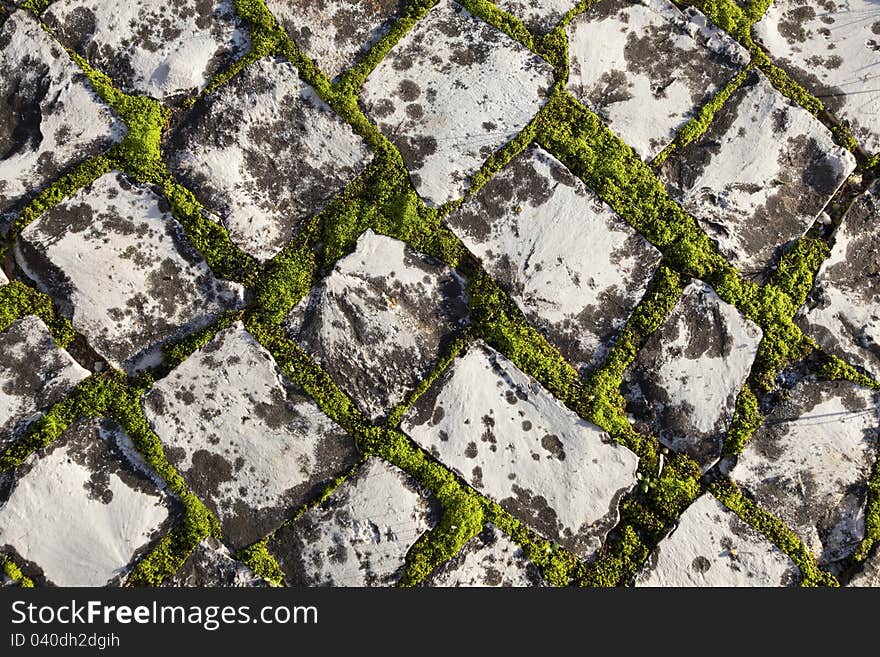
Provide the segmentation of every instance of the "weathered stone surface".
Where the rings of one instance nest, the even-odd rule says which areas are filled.
[[[395,19],[408,3],[404,0],[267,0],[266,4],[301,50],[315,61],[328,77],[334,78],[352,65],[385,35]]]
[[[718,243],[721,253],[746,274],[759,275],[773,262],[783,248],[804,234],[855,166],[855,160],[849,152],[834,143],[830,132],[809,113],[781,95],[760,72],[753,72],[724,105],[705,134],[670,157],[664,165],[662,175],[674,197],[697,218],[702,228]]]
[[[275,530],[323,485],[355,462],[354,442],[309,399],[285,379],[270,354],[238,323],[223,331],[154,386],[144,398],[143,406],[151,425],[165,445],[169,461],[179,470],[190,487],[220,519],[225,542],[238,550]]]
[[[798,324],[828,352],[865,369],[880,378],[880,234],[877,229],[877,221],[880,216],[880,185],[875,184],[868,192],[857,199],[847,213],[835,236],[831,255],[823,264],[817,277],[816,285],[797,319]]]
[[[766,538],[739,518],[710,495],[706,494],[693,503],[682,515],[675,529],[661,541],[636,579],[636,586],[659,587],[721,587],[748,586],[752,587],[795,586],[800,582],[800,573],[793,561]]]
[[[234,13],[232,0],[144,0],[121,3],[110,0],[64,0],[50,5],[42,17],[62,43],[84,57],[92,66],[108,75],[124,92],[145,94],[161,100],[197,93],[203,89],[211,78],[250,49],[249,38]]]
[[[564,15],[577,4],[577,0],[500,0],[496,3],[502,9],[521,19],[529,30],[536,34],[541,34],[551,31]]]
[[[880,557],[876,549],[875,554],[865,562],[861,570],[852,577],[847,584],[847,586],[854,587],[880,587]]]
[[[431,391],[420,398],[403,422],[403,430],[438,459],[461,474],[465,480],[546,537],[555,540],[582,557],[589,558],[598,550],[607,532],[619,520],[618,501],[634,484],[638,459],[632,452],[617,444],[601,429],[579,418],[497,352],[478,342],[453,364]]]
[[[754,28],[755,38],[768,48],[774,61],[821,99],[826,108],[849,125],[860,144],[872,152],[880,151],[880,89],[876,83],[876,71],[880,63],[880,22],[876,0],[831,0],[821,3],[813,3],[806,0],[776,0],[769,8],[764,17]]]
[[[235,242],[245,251],[258,258],[270,259],[291,239],[302,221],[316,212],[359,174],[370,160],[370,154],[363,141],[320,99],[312,88],[299,79],[296,69],[286,60],[268,58],[251,65],[206,99],[174,135],[169,150],[169,164],[172,170],[209,210],[220,217]]]
[[[747,50],[710,23],[704,15],[690,7],[683,13],[667,0],[609,0],[594,4],[572,21],[566,29],[569,37],[571,73],[568,84],[569,91],[598,114],[643,159],[651,159],[672,141],[677,131],[749,61]]]
[[[64,398],[89,372],[82,367],[65,351],[58,347],[45,325],[36,316],[28,316],[13,323],[0,334],[0,445],[17,438],[28,424],[40,416],[47,409]]]
[[[844,558],[854,550],[864,533],[864,512],[867,493],[866,483],[877,456],[878,428],[880,424],[880,401],[876,394],[847,382],[821,383],[804,380],[794,388],[790,398],[776,407],[751,439],[731,473],[754,497],[759,504],[780,518],[799,535],[821,564],[827,564]]]
[[[584,372],[598,364],[607,353],[613,339],[643,295],[661,255],[550,154],[538,147],[529,147],[446,219],[452,229],[508,292],[532,324],[541,330],[571,363]]]
[[[402,576],[407,552],[420,536],[436,524],[438,509],[432,498],[428,498],[405,472],[377,458],[371,458],[330,496],[323,504],[308,511],[294,523],[283,527],[269,542],[269,549],[277,558],[285,574],[285,582],[291,586],[394,586]]]
[[[62,49],[27,11],[5,12],[0,6],[0,67],[3,71],[0,81],[0,233],[4,233],[13,210],[67,169],[108,148],[124,136],[125,128],[112,111],[102,103],[81,71]]]
[[[553,79],[551,66],[501,32],[474,17],[452,0],[441,0],[395,47],[368,77],[361,97],[366,111],[401,152],[416,190],[429,204],[438,205],[462,196],[469,187],[469,179],[492,153],[508,142],[525,127],[545,103]]]
[[[169,211],[167,203],[148,189],[134,184],[119,172],[110,172],[55,207],[25,229],[15,245],[18,264],[48,294],[53,297],[91,346],[112,364],[130,372],[157,364],[161,360],[160,345],[193,329],[209,324],[222,310],[243,304],[244,291],[241,286],[214,278],[202,257],[193,249]]]
[[[0,545],[0,550],[9,548],[35,568],[46,582],[61,586],[99,586],[121,582],[135,557],[168,528],[169,510],[165,497],[157,491],[154,481],[127,461],[125,453],[133,450],[129,439],[119,426],[107,420],[90,419],[78,421],[65,431],[60,438],[20,467],[10,496],[0,509]]]
[[[433,368],[446,342],[467,319],[468,314],[464,283],[454,271],[432,258],[418,254],[404,243],[367,230],[359,239],[354,252],[338,261],[327,278],[295,307],[286,323],[287,330],[357,404],[374,421],[399,403]]]
[[[0,286],[7,284],[9,281],[4,272],[0,268]]]
[[[762,335],[760,328],[718,297],[710,287],[695,280],[686,287],[680,299],[660,329],[649,338],[624,376],[622,391],[627,401],[627,410],[633,421],[645,424],[665,446],[693,457],[705,471],[720,459],[723,441],[734,413],[736,398],[750,372]]]
[[[433,573],[425,584],[434,587],[525,587],[542,586],[544,582],[537,568],[525,555],[521,548],[494,526],[490,524],[476,537],[467,542],[456,556]]]
[[[269,585],[242,563],[234,559],[227,548],[215,538],[208,538],[199,544],[177,573],[165,583],[166,586],[179,587],[265,587]]]

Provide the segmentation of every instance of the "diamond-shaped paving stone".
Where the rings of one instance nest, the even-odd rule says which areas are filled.
[[[135,185],[119,172],[110,172],[54,208],[24,230],[16,244],[16,257],[24,272],[60,304],[62,310],[100,355],[129,373],[159,363],[161,344],[209,323],[226,308],[243,304],[244,289],[239,285],[215,279],[201,256],[191,247],[165,201],[146,188]]]
[[[267,0],[266,4],[299,48],[316,62],[326,75],[333,79],[353,64],[387,33],[394,19],[409,3],[405,0]]]
[[[41,415],[47,409],[64,398],[89,372],[82,367],[65,351],[59,348],[43,322],[35,316],[28,316],[13,323],[0,334],[0,444],[17,438],[28,424]]]
[[[362,171],[370,159],[370,154],[363,141],[318,97],[313,89],[299,79],[296,69],[287,61],[268,57],[250,66],[209,97],[173,137],[169,158],[171,168],[209,210],[220,217],[236,243],[247,252],[261,259],[271,258],[292,238],[300,223],[338,193]]]
[[[354,442],[310,400],[284,378],[270,354],[238,323],[223,331],[154,386],[144,398],[144,407],[151,425],[165,445],[170,462],[179,470],[190,487],[220,519],[225,542],[239,549],[274,531],[324,484],[355,462]]]
[[[761,587],[798,585],[800,578],[799,570],[792,560],[762,535],[726,508],[709,494],[702,496],[683,513],[673,532],[661,541],[636,579],[636,586],[659,587],[727,587],[740,586]]]
[[[875,0],[831,0],[817,4],[806,0],[775,0],[754,30],[757,40],[768,48],[773,60],[820,98],[827,109],[847,123],[862,146],[873,152],[880,150],[880,88],[877,84],[877,71],[880,66],[880,14]]]
[[[614,132],[633,148],[642,159],[651,159],[672,141],[677,131],[740,70],[749,62],[748,51],[709,22],[704,15],[692,8],[681,11],[665,0],[608,0],[593,5],[566,27],[569,36],[571,72],[568,84],[569,91],[603,118]]]
[[[718,297],[710,287],[695,280],[686,287],[681,298],[660,329],[649,338],[624,376],[622,389],[630,416],[638,423],[645,423],[664,445],[693,457],[705,471],[720,458],[723,440],[732,419],[737,395],[749,375],[762,335],[760,328]]]
[[[12,211],[21,202],[60,175],[63,171],[108,148],[124,136],[125,128],[112,111],[102,103],[81,71],[62,49],[27,11],[7,13],[0,7],[0,88],[0,233],[4,232]]]
[[[598,550],[607,532],[619,520],[618,501],[634,484],[638,459],[632,452],[617,444],[601,429],[579,418],[497,352],[478,342],[459,358],[427,394],[421,397],[405,418],[402,428],[420,445],[463,476],[465,480],[546,537],[551,538],[582,557],[589,558]]]
[[[269,550],[278,558],[288,586],[394,586],[400,579],[404,570],[406,553],[419,537],[435,525],[437,520],[436,504],[422,492],[408,475],[394,466],[372,457],[321,505],[311,509],[293,523],[282,528],[268,543]]]
[[[417,191],[430,204],[439,205],[463,195],[469,186],[469,179],[492,153],[508,142],[527,125],[545,103],[553,79],[551,66],[499,31],[473,16],[454,1],[442,0],[397,45],[368,77],[362,96],[366,111],[400,150]]]
[[[612,339],[643,295],[661,255],[550,154],[535,146],[518,156],[447,219],[452,229],[509,293],[532,324],[541,329],[569,361],[584,371],[596,365],[606,354]]]
[[[248,567],[233,558],[228,549],[218,540],[210,537],[199,544],[177,573],[164,584],[173,587],[264,587],[269,585]]]
[[[536,34],[542,34],[551,30],[565,15],[571,9],[578,4],[576,0],[500,0],[496,3],[502,9],[521,19],[529,30]]]
[[[850,363],[863,367],[876,377],[880,376],[880,236],[877,223],[880,216],[880,185],[875,184],[868,192],[856,200],[849,210],[836,234],[830,257],[823,263],[817,278],[817,284],[797,320],[800,326],[828,352],[838,356]]]
[[[868,559],[859,572],[853,575],[847,585],[851,587],[880,587],[880,557],[880,553],[875,549],[874,556]]]
[[[248,50],[251,42],[234,14],[232,0],[144,0],[122,3],[111,0],[63,0],[52,4],[42,17],[63,44],[80,54],[95,68],[109,75],[117,86],[127,93],[142,93],[161,100],[196,93],[204,88],[212,77]]]
[[[467,306],[463,281],[449,268],[432,258],[416,253],[402,242],[368,231],[359,238],[355,251],[337,262],[329,276],[295,307],[286,324],[288,332],[321,364],[339,386],[374,420],[398,403],[428,374],[441,354],[444,344],[467,319]]]
[[[847,382],[821,383],[804,380],[794,388],[790,398],[774,409],[751,439],[731,473],[754,497],[760,505],[780,518],[799,535],[822,565],[845,558],[854,550],[864,533],[865,519],[866,483],[877,456],[878,426],[880,422],[880,401],[876,394]]]
[[[492,525],[487,525],[479,535],[466,543],[454,558],[442,566],[426,581],[426,585],[435,587],[530,587],[543,585],[543,580],[537,568],[525,555],[522,549]]]
[[[670,157],[663,166],[662,175],[672,193],[719,245],[722,254],[747,274],[760,274],[778,256],[780,249],[804,234],[856,165],[850,152],[834,144],[831,133],[810,114],[777,92],[760,72],[750,75],[719,112],[705,134]]]
[[[107,420],[90,419],[78,421],[70,427],[53,443],[19,468],[16,481],[8,499],[0,509],[0,549],[8,548],[35,567],[48,582],[60,586],[100,586],[121,581],[136,555],[140,553],[168,527],[169,511],[165,498],[157,491],[154,481],[126,460],[125,453],[134,451],[130,440],[119,426]]]

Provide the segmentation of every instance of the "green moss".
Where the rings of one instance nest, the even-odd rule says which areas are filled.
[[[11,324],[27,315],[35,315],[40,318],[50,331],[59,347],[66,349],[76,336],[76,332],[69,320],[61,315],[55,308],[50,298],[40,292],[29,287],[18,281],[12,281],[8,284],[0,287],[0,331],[5,330]]]
[[[749,69],[746,69],[732,79],[705,104],[700,109],[697,115],[688,121],[679,131],[672,142],[652,160],[651,165],[656,168],[660,167],[674,150],[680,150],[703,135],[708,129],[718,112],[728,100],[742,85],[749,73]]]
[[[284,574],[275,557],[269,552],[266,539],[243,549],[237,553],[236,558],[246,565],[256,574],[274,586],[281,586],[284,578]]]
[[[495,27],[530,50],[536,50],[533,36],[520,19],[502,10],[495,4],[486,0],[460,0],[459,4],[465,7],[469,12]]]

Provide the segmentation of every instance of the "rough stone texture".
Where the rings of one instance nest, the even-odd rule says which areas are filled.
[[[4,233],[14,209],[69,168],[106,149],[123,137],[125,128],[112,111],[102,103],[81,71],[62,49],[27,11],[4,12],[0,7],[0,67],[3,71],[0,81],[0,234]]]
[[[394,586],[402,576],[407,552],[420,536],[434,526],[437,520],[436,504],[417,488],[416,483],[403,471],[377,458],[371,458],[321,505],[308,511],[294,523],[281,529],[269,542],[269,549],[277,558],[285,574],[286,583],[291,586]]]
[[[0,445],[19,437],[26,426],[39,417],[47,409],[64,398],[89,372],[82,367],[65,351],[59,348],[43,322],[35,316],[28,316],[13,323],[0,334]]]
[[[661,541],[636,579],[636,586],[659,587],[723,587],[746,586],[755,587],[794,586],[799,583],[800,573],[794,562],[767,539],[707,493],[693,503],[682,515],[675,529]]]
[[[464,283],[452,270],[432,258],[418,254],[402,242],[368,231],[359,238],[354,252],[338,261],[327,278],[295,307],[286,323],[287,330],[302,346],[358,404],[371,419],[376,420],[398,403],[433,369],[447,341],[467,319],[468,314]]]
[[[820,383],[804,380],[794,388],[789,399],[776,407],[751,439],[731,474],[766,509],[780,518],[799,535],[821,564],[827,564],[844,558],[854,550],[864,533],[864,512],[867,493],[866,484],[877,456],[878,427],[880,423],[880,400],[877,395],[847,382]]]
[[[534,326],[538,327],[569,361],[585,373],[605,357],[613,339],[643,295],[661,255],[556,159],[539,147],[529,147],[446,220],[452,229],[507,291]]]
[[[536,34],[543,34],[552,30],[568,11],[578,4],[576,0],[500,0],[496,3],[500,8],[521,19],[529,30]]]
[[[163,585],[175,587],[265,587],[269,585],[242,563],[234,559],[227,548],[220,542],[213,538],[209,538],[199,544],[177,573]]]
[[[876,83],[876,72],[880,62],[880,18],[875,0],[828,0],[819,4],[802,0],[775,0],[754,30],[756,39],[768,48],[774,61],[821,99],[826,108],[849,125],[860,144],[872,152],[880,151],[880,88]]]
[[[408,4],[405,0],[267,0],[266,4],[300,49],[315,61],[328,77],[334,78],[351,66],[387,33],[393,21]]]
[[[746,274],[759,275],[778,257],[780,250],[804,234],[855,166],[855,160],[849,152],[834,144],[831,133],[810,114],[781,95],[760,72],[753,72],[724,105],[705,134],[670,157],[664,165],[662,174],[673,196],[696,217],[703,229],[718,242],[721,253]]]
[[[101,586],[122,581],[135,557],[168,528],[169,510],[165,499],[157,490],[153,480],[127,461],[125,454],[133,449],[129,439],[119,426],[107,420],[89,419],[75,423],[57,440],[19,468],[12,492],[0,509],[0,550],[12,550],[32,566],[46,582],[60,586]]]
[[[169,148],[169,164],[172,170],[209,210],[220,217],[235,242],[245,251],[258,258],[270,259],[292,238],[302,221],[313,214],[357,176],[371,159],[363,140],[319,98],[314,90],[300,79],[294,66],[285,60],[268,58],[251,65],[204,101],[174,135]]]
[[[237,550],[271,533],[332,478],[354,463],[355,453],[354,442],[309,399],[285,379],[269,353],[238,323],[223,331],[154,386],[144,398],[143,406],[151,425],[165,445],[169,460],[181,473],[189,486],[220,519],[224,540]]]
[[[9,281],[4,272],[0,268],[0,286],[6,285]]]
[[[874,556],[868,559],[861,570],[853,576],[847,584],[847,586],[854,587],[880,587],[880,558],[879,553],[875,550]]]
[[[835,241],[830,256],[823,264],[817,277],[816,285],[797,319],[799,325],[826,351],[864,368],[876,377],[880,377],[880,236],[877,229],[877,222],[880,215],[880,185],[875,184],[868,192],[856,200],[847,213],[835,236]]]
[[[214,278],[201,256],[191,246],[163,200],[148,189],[133,184],[121,173],[112,171],[55,207],[25,229],[15,245],[18,265],[52,297],[99,354],[129,373],[161,361],[160,346],[166,342],[211,322],[222,310],[243,304],[243,287]]]
[[[391,51],[369,76],[361,97],[367,113],[375,120],[382,131],[400,150],[417,191],[430,205],[439,205],[462,196],[469,187],[469,179],[492,153],[508,142],[524,128],[546,102],[548,91],[553,82],[552,69],[547,63],[499,31],[471,15],[458,4],[449,0],[441,0]]]
[[[161,100],[194,94],[203,89],[211,78],[250,49],[249,38],[234,14],[232,0],[144,0],[120,3],[113,0],[63,0],[50,5],[42,18],[63,44],[80,54],[95,68],[107,74],[126,93],[142,93]]]
[[[672,141],[677,131],[749,61],[747,50],[711,24],[704,15],[690,7],[683,13],[666,0],[608,0],[593,5],[572,21],[566,29],[569,37],[571,70],[568,86],[569,91],[598,114],[643,159],[651,159]]]
[[[478,342],[456,361],[427,394],[422,396],[404,419],[403,430],[445,464],[459,472],[467,482],[545,536],[560,543],[585,559],[594,555],[608,530],[618,521],[618,499],[634,485],[638,459],[632,452],[617,444],[601,429],[579,418],[497,352]]]
[[[622,389],[630,416],[636,423],[644,423],[664,445],[691,456],[706,470],[720,458],[724,437],[734,414],[736,398],[750,372],[762,335],[760,328],[718,297],[710,287],[695,280],[686,287],[680,299],[660,329],[647,340],[631,366],[625,371]]]
[[[525,555],[522,549],[490,523],[477,537],[467,542],[453,559],[443,565],[426,581],[426,585],[434,587],[525,587],[542,586],[544,582],[537,568]]]

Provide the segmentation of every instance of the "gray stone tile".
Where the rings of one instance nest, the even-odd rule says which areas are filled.
[[[210,537],[199,544],[177,573],[163,585],[174,587],[233,587],[237,588],[252,587],[268,587],[267,583],[244,564],[234,559],[228,549],[217,539]]]
[[[638,459],[632,452],[616,443],[601,429],[579,418],[497,352],[479,343],[472,345],[410,410],[402,425],[404,431],[446,465],[457,471],[466,481],[547,538],[557,541],[583,558],[592,558],[619,517],[618,501],[635,484]]]

